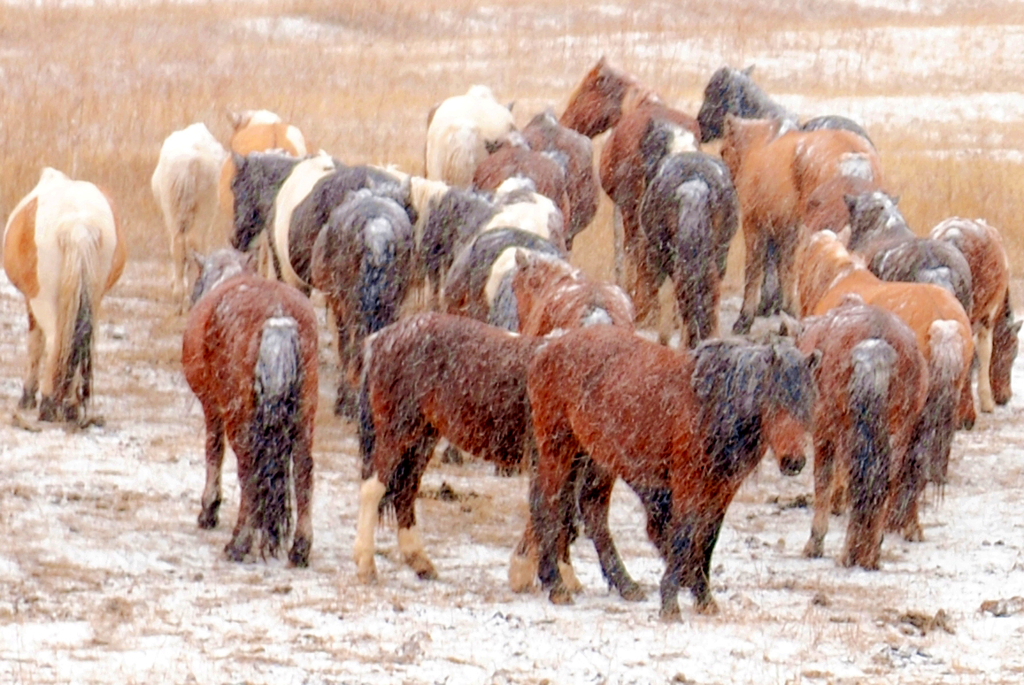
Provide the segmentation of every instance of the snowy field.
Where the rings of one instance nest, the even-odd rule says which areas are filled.
[[[233,458],[226,459],[221,526],[206,532],[195,525],[204,478],[202,414],[179,369],[182,321],[173,315],[166,293],[171,267],[162,261],[133,261],[104,304],[97,347],[94,410],[106,423],[81,432],[40,424],[16,411],[26,344],[24,300],[0,273],[0,684],[106,684],[532,683],[976,684],[1024,682],[1024,396],[1024,358],[1014,366],[1015,398],[955,439],[948,487],[923,510],[924,543],[886,538],[880,572],[844,569],[835,563],[844,542],[846,517],[833,517],[824,559],[808,560],[800,554],[810,530],[811,471],[786,479],[767,461],[745,484],[727,515],[713,559],[712,590],[722,612],[712,617],[696,615],[684,594],[682,623],[666,624],[658,620],[658,584],[664,567],[644,533],[643,514],[628,487],[616,487],[611,528],[628,569],[649,593],[646,602],[627,603],[605,588],[590,541],[577,541],[572,553],[585,590],[572,607],[554,607],[542,593],[518,595],[507,590],[507,563],[527,518],[525,477],[499,478],[488,464],[431,465],[418,506],[424,540],[441,578],[422,583],[398,561],[394,531],[379,531],[378,585],[360,585],[352,561],[359,467],[354,428],[330,413],[337,374],[333,340],[322,325],[321,407],[317,422],[313,552],[309,569],[290,569],[280,560],[234,565],[222,555],[239,505]],[[979,146],[993,159],[1020,160],[1011,128],[1024,120],[1024,97],[983,77],[1019,62],[1024,28],[995,22],[929,27],[927,18],[966,3],[862,0],[860,5],[907,11],[899,26],[849,33],[782,32],[734,52],[711,35],[684,36],[638,32],[616,40],[633,51],[625,60],[682,61],[708,73],[725,61],[751,63],[777,79],[815,68],[823,75],[820,92],[778,92],[782,103],[806,115],[841,112],[890,137],[910,128],[938,155]],[[479,7],[468,40],[410,41],[401,47],[438,73],[464,68],[476,79],[491,65],[507,86],[510,57],[493,49],[507,8]],[[311,41],[338,42],[330,50],[369,51],[359,37],[299,19],[270,16],[242,27],[282,47]],[[598,36],[568,34],[553,38],[558,54],[584,55],[588,64],[605,50]],[[877,72],[889,74],[884,88],[833,96],[829,86]],[[595,17],[636,16],[636,5],[606,2],[586,8]],[[564,98],[582,73],[574,71],[544,85]],[[892,92],[894,63],[906,72],[905,88]],[[0,84],[9,58],[0,24]],[[739,302],[730,295],[723,316],[727,331]],[[532,112],[548,102],[519,99],[516,111]],[[58,0],[21,0],[12,4],[56,7]],[[435,497],[444,483],[457,495],[454,502]],[[358,75],[338,73],[336,87],[345,88]],[[958,93],[959,79],[988,85]],[[419,150],[421,129],[403,131]],[[696,113],[699,93],[679,105]],[[352,122],[338,122],[339,136],[352,134]],[[951,121],[962,125],[963,138],[949,134]],[[528,53],[530,33],[517,24]],[[1018,313],[1022,282],[1013,283]],[[162,227],[143,226],[161,241]]]

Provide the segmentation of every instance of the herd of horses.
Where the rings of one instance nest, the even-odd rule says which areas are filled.
[[[621,560],[608,526],[611,490],[621,478],[644,504],[647,533],[667,565],[660,587],[662,618],[679,618],[678,592],[688,587],[700,613],[717,610],[709,584],[710,560],[728,507],[745,477],[770,450],[784,475],[814,461],[814,516],[805,556],[821,557],[831,513],[850,511],[842,564],[877,570],[885,531],[921,540],[918,506],[928,484],[946,484],[953,434],[976,421],[971,365],[977,365],[980,411],[1007,403],[1020,323],[1010,309],[1008,261],[998,232],[982,220],[948,219],[923,238],[910,229],[887,186],[878,151],[862,126],[841,116],[801,120],[771,99],[746,72],[724,67],[711,77],[696,117],[673,107],[639,80],[602,59],[582,79],[560,117],[549,108],[518,130],[511,112],[483,85],[441,102],[428,116],[423,178],[394,168],[348,164],[325,153],[308,154],[300,131],[266,110],[238,115],[228,151],[199,123],[168,136],[151,183],[171,240],[173,305],[187,316],[181,356],[185,376],[205,413],[207,474],[198,524],[217,526],[225,439],[237,456],[242,504],[226,555],[235,560],[275,553],[290,539],[289,562],[305,567],[312,547],[313,438],[318,395],[318,330],[310,292],[322,292],[336,327],[340,368],[335,411],[357,425],[362,466],[354,557],[360,580],[376,580],[375,534],[384,513],[394,514],[401,558],[423,579],[437,575],[417,530],[415,504],[423,474],[441,440],[508,473],[528,472],[530,518],[512,557],[508,581],[518,591],[541,585],[554,603],[569,603],[580,588],[569,553],[580,530],[593,541],[604,577],[628,601],[645,596]],[[110,200],[95,186],[46,168],[38,184],[12,211],[4,234],[4,267],[29,306],[29,362],[21,408],[37,406],[41,421],[88,421],[95,309],[123,270],[126,250]],[[592,223],[602,189],[615,205],[616,283],[593,280],[569,263],[574,238]],[[741,229],[746,250],[743,303],[731,337],[719,336],[720,294],[730,243]],[[674,283],[679,346],[663,324],[656,338],[640,334],[657,316],[658,290],[668,278]],[[224,209],[232,216],[231,247],[200,255]],[[782,313],[780,330],[754,340],[749,334],[755,317]],[[596,161],[592,138],[610,130]]]

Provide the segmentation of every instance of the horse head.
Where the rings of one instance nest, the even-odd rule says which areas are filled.
[[[255,273],[255,267],[253,263],[253,255],[248,255],[236,249],[224,248],[215,251],[206,257],[193,250],[188,258],[193,267],[197,269],[198,273],[191,296],[191,302],[193,306],[205,295],[227,280],[243,273]]]
[[[1009,290],[1007,290],[1003,304],[996,318],[993,328],[993,335],[991,371],[991,382],[994,401],[1001,406],[1008,403],[1012,396],[1011,378],[1013,364],[1018,354],[1019,344],[1018,334],[1024,321],[1020,320],[1015,321],[1010,304]]]
[[[789,341],[782,341],[769,346],[770,351],[766,378],[763,426],[768,443],[775,455],[781,472],[785,475],[795,475],[801,471],[812,451],[811,434],[817,392],[814,374],[821,361],[821,353],[818,349],[805,356]]]
[[[634,77],[610,65],[603,56],[595,66],[588,72],[571,96],[560,122],[564,126],[577,131],[590,138],[600,134],[617,124],[622,114],[623,102],[629,91],[641,89],[639,81]]]
[[[880,190],[875,190],[853,195],[845,195],[844,197],[850,216],[850,229],[849,248],[854,251],[859,251],[873,241],[881,238],[898,237],[902,238],[914,236],[897,205],[899,198]]]
[[[738,76],[742,73],[728,66],[724,66],[715,71],[704,90],[704,98],[697,117],[701,133],[701,143],[706,143],[723,137],[725,119],[727,114],[739,115],[739,89]]]

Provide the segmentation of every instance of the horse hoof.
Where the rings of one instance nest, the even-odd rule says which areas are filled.
[[[234,539],[225,546],[225,553],[228,560],[235,562],[242,562],[250,551],[251,546],[251,542]]]
[[[406,562],[414,571],[420,580],[433,580],[437,579],[438,575],[436,570],[432,563],[422,554],[417,553],[409,556]]]
[[[810,539],[803,549],[803,556],[806,558],[821,558],[823,555],[823,543],[816,541]]]
[[[571,592],[563,585],[559,584],[552,588],[549,593],[549,601],[553,604],[563,606],[571,605],[575,603]]]
[[[514,592],[519,593],[529,592],[535,588],[538,568],[537,560],[527,555],[517,554],[514,553],[510,561],[508,576],[510,589]]]
[[[662,606],[659,615],[660,620],[664,622],[681,622],[682,618],[680,608],[676,602],[673,602]]]
[[[573,594],[578,594],[582,592],[584,588],[582,583],[578,578],[571,564],[559,561],[558,564],[559,570],[563,583],[569,592]]]
[[[198,525],[200,529],[214,529],[218,524],[218,513],[214,510],[203,510],[198,517]]]
[[[18,408],[23,410],[28,409],[35,409],[37,405],[36,397],[34,392],[29,392],[26,388],[23,393],[18,403]]]
[[[360,583],[366,585],[370,585],[377,582],[378,577],[375,563],[371,560],[369,564],[365,566],[360,563],[357,573],[357,577]]]
[[[619,591],[620,596],[626,601],[635,602],[645,601],[646,595],[638,583],[632,582],[631,583],[624,585]]]
[[[698,601],[695,606],[697,613],[709,616],[718,614],[720,610],[717,604],[713,598],[709,598],[704,601]]]
[[[39,420],[45,422],[54,422],[58,421],[57,403],[52,398],[45,396],[43,396],[39,404]]]
[[[307,568],[309,564],[309,557],[311,549],[311,541],[305,538],[297,538],[294,542],[289,554],[289,562],[291,566],[299,568]]]
[[[450,444],[442,451],[441,459],[441,463],[445,464],[460,465],[464,463],[463,457],[461,451],[457,448]]]

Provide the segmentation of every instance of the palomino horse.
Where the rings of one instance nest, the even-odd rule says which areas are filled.
[[[910,228],[897,205],[898,199],[881,190],[875,190],[846,198],[850,216],[850,233],[847,248],[863,257],[868,268],[883,280],[931,283],[944,287],[957,297],[968,316],[972,318],[973,304],[972,271],[964,255],[953,245],[946,242],[917,236]]]
[[[742,118],[765,119],[778,119],[789,123],[791,127],[803,130],[834,129],[844,129],[856,133],[871,142],[866,132],[860,125],[845,117],[834,115],[827,115],[814,118],[800,125],[797,115],[789,111],[770,98],[750,77],[753,70],[753,65],[743,70],[723,66],[713,74],[704,91],[704,99],[697,117],[702,135],[701,143],[706,143],[722,137],[725,117],[729,114]]]
[[[242,255],[215,255],[208,261],[194,294],[199,297],[189,314],[183,339],[182,360],[186,381],[203,406],[206,428],[206,480],[198,522],[201,529],[215,528],[222,499],[221,476],[226,436],[237,458],[241,498],[237,523],[225,551],[230,560],[243,561],[256,543],[261,554],[275,556],[292,531],[292,489],[296,513],[293,542],[288,556],[291,565],[307,567],[313,538],[311,512],[313,477],[312,447],[318,395],[317,319],[310,303],[294,288],[244,271]]]
[[[225,159],[221,172],[219,185],[221,206],[225,213],[230,213],[234,206],[233,191],[233,180],[236,169],[236,154],[244,157],[254,152],[277,151],[295,157],[305,156],[307,152],[305,140],[300,130],[292,125],[285,124],[277,114],[266,110],[248,110],[239,113],[229,112],[229,117],[233,130],[229,146],[232,155]]]
[[[616,278],[634,297],[639,319],[644,320],[653,304],[645,296],[651,288],[636,286],[651,281],[643,255],[643,237],[639,221],[639,207],[648,179],[664,154],[697,149],[700,133],[696,119],[685,113],[668,107],[657,94],[645,87],[634,77],[613,67],[602,57],[586,75],[570,97],[569,103],[561,118],[561,123],[591,138],[613,127],[613,131],[602,150],[599,167],[601,185],[616,206],[621,220],[621,238],[616,238]],[[651,152],[651,140],[658,143]]]
[[[508,469],[518,468],[532,440],[529,405],[526,395],[526,367],[541,339],[519,336],[464,317],[427,312],[404,318],[367,339],[360,403],[360,448],[363,462],[356,541],[354,554],[360,580],[366,583],[376,578],[374,534],[382,506],[392,507],[397,517],[399,547],[403,559],[421,578],[432,579],[437,575],[416,529],[415,502],[422,475],[441,435],[457,447]]]
[[[39,391],[39,419],[45,421],[85,422],[87,406],[92,390],[92,363],[95,327],[101,298],[120,278],[126,259],[126,250],[115,214],[106,195],[92,183],[73,180],[54,168],[44,168],[38,183],[14,208],[5,226],[3,264],[10,281],[25,296],[28,312],[29,349],[28,368],[19,408],[35,408]]]
[[[561,124],[553,111],[549,109],[536,115],[521,131],[531,149],[549,154],[562,165],[566,180],[570,208],[567,217],[565,238],[567,250],[571,251],[573,239],[590,224],[596,214],[600,189],[594,167],[593,142],[586,136]]]
[[[157,165],[151,178],[151,186],[154,197],[160,208],[169,237],[173,272],[172,299],[179,314],[183,312],[192,286],[187,273],[187,254],[192,250],[203,252],[211,249],[214,238],[213,230],[218,214],[218,178],[227,153],[203,123],[196,123],[168,135],[162,145]]]
[[[890,527],[902,531],[906,539],[921,539],[922,534],[917,511],[918,499],[928,482],[945,483],[952,439],[957,426],[972,426],[975,419],[973,398],[962,390],[970,384],[970,365],[974,352],[970,321],[957,299],[946,289],[933,284],[883,281],[869,271],[860,257],[849,252],[834,233],[823,230],[810,237],[800,275],[802,315],[824,314],[843,303],[848,294],[858,294],[866,304],[879,306],[899,316],[914,332],[928,366],[929,387],[925,407],[917,424],[902,480],[908,483],[903,496],[897,498],[890,515]]]
[[[516,254],[516,268],[510,284],[518,309],[519,332],[526,336],[539,336],[599,324],[608,324],[634,330],[634,313],[632,303],[624,291],[615,284],[591,280],[579,270],[560,258],[519,250]],[[538,561],[537,542],[531,519],[512,557],[509,572],[510,587],[516,592],[524,591],[534,586],[537,577]],[[576,579],[569,560],[569,548],[565,543],[560,561],[562,575],[570,588],[582,588]],[[598,482],[587,473],[580,478],[582,487]],[[580,493],[580,501],[588,501],[590,494],[585,490]],[[573,520],[568,524],[574,526],[576,507],[569,510]],[[570,534],[566,543],[576,535]]]
[[[428,116],[425,156],[425,175],[428,179],[442,181],[450,185],[469,187],[472,182],[474,170],[503,137],[515,129],[511,108],[500,104],[487,86],[473,85],[465,95],[449,97],[433,109]]]
[[[794,264],[806,239],[801,220],[802,210],[814,189],[837,177],[852,176],[878,182],[881,177],[879,158],[873,147],[863,138],[847,130],[782,131],[780,120],[746,120],[727,115],[721,157],[730,168],[742,208],[743,233],[746,250],[744,296],[740,315],[733,328],[735,333],[749,332],[757,311],[768,258],[774,256],[778,277],[781,310],[795,315],[797,309]]]
[[[563,511],[572,496],[579,468],[589,454],[593,476],[602,484],[591,489],[606,494],[584,517],[608,581],[627,599],[641,598],[643,593],[624,568],[608,529],[608,493],[619,476],[631,486],[646,507],[648,535],[668,565],[661,582],[661,617],[679,619],[678,591],[681,585],[691,588],[699,612],[712,614],[717,608],[709,587],[710,560],[726,510],[740,485],[771,447],[784,474],[797,474],[806,462],[815,396],[812,373],[819,356],[804,357],[791,343],[756,345],[739,341],[708,341],[693,351],[675,351],[616,326],[593,326],[572,331],[550,341],[536,353],[528,373],[528,390],[538,449],[538,471],[531,485],[531,514],[541,542],[539,577],[553,603],[573,602],[555,563],[558,543],[565,536]]]
[[[952,217],[937,224],[930,233],[931,238],[951,244],[964,256],[970,267],[973,301],[973,308],[970,316],[974,332],[979,365],[978,390],[980,409],[984,412],[993,412],[996,403],[1007,404],[1011,395],[1010,370],[1017,352],[1016,338],[1021,326],[1021,321],[1014,322],[1009,303],[1009,263],[999,232],[984,221]],[[1002,328],[999,335],[994,334],[997,328]]]
[[[645,235],[646,256],[653,279],[647,286],[657,289],[667,276],[673,280],[679,316],[682,320],[682,344],[693,348],[701,340],[717,336],[721,278],[725,275],[729,245],[739,225],[739,203],[728,167],[718,159],[698,151],[667,156],[648,185],[640,209],[640,222]],[[663,327],[659,337],[666,344],[671,332]],[[657,292],[647,293],[648,300],[657,301]]]
[[[310,268],[312,285],[324,294],[335,320],[341,374],[334,413],[352,418],[356,417],[357,393],[356,386],[361,370],[361,348],[366,337],[396,320],[409,286],[409,274],[413,257],[414,241],[412,227],[404,208],[395,201],[377,196],[366,188],[353,194],[332,212],[313,244]]]
[[[835,481],[848,483],[851,507],[842,564],[877,570],[889,505],[909,483],[901,480],[907,455],[928,391],[928,370],[914,333],[897,315],[878,307],[866,305],[853,294],[843,304],[818,317],[804,319],[798,346],[805,352],[819,349],[822,359],[814,374],[819,394],[815,410],[814,514],[810,537],[803,554],[815,558],[823,556]]]
[[[536,192],[552,201],[562,214],[564,221],[569,222],[571,209],[567,189],[567,179],[563,168],[556,160],[544,153],[530,149],[520,133],[513,132],[501,142],[495,150],[479,163],[473,175],[473,189],[485,192],[496,192],[501,185],[509,179],[518,177],[531,181]]]

